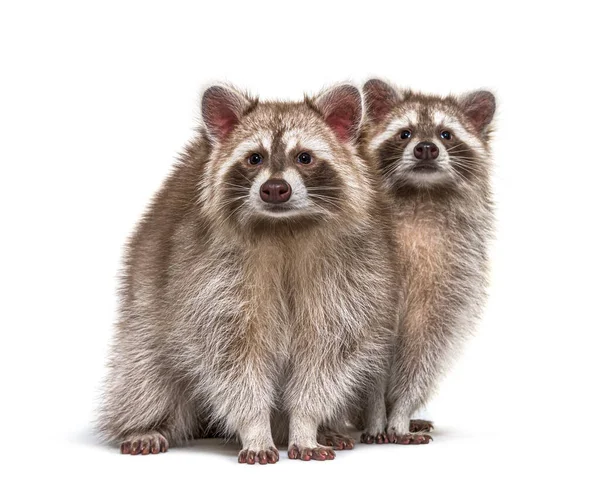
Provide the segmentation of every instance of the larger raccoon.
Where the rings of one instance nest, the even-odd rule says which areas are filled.
[[[402,283],[402,314],[387,393],[388,408],[387,429],[383,392],[373,396],[362,442],[417,444],[429,442],[431,423],[424,421],[410,421],[411,416],[426,403],[444,367],[480,313],[486,296],[487,268],[487,247],[492,231],[492,202],[490,190],[490,126],[495,110],[495,97],[487,91],[474,92],[458,98],[429,96],[408,91],[402,92],[379,80],[371,80],[364,85],[368,122],[364,136],[364,154],[381,176],[386,189],[394,198],[393,220],[395,224]]]
[[[272,437],[272,415],[284,414],[289,425],[289,458],[325,460],[334,458],[333,450],[317,442],[317,429],[345,415],[353,401],[385,372],[389,341],[398,319],[392,232],[382,198],[357,151],[357,138],[362,118],[361,94],[354,86],[342,85],[302,102],[261,102],[226,86],[208,87],[201,100],[204,126],[154,199],[128,245],[121,289],[120,317],[111,355],[99,428],[107,441],[120,443],[122,453],[137,454],[159,453],[217,426],[223,434],[236,435],[242,446],[238,459],[240,463],[274,463],[280,458]]]

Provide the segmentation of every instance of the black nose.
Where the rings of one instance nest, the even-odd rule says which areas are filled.
[[[430,142],[420,142],[415,146],[414,150],[414,154],[417,159],[422,160],[431,160],[436,159],[439,155],[439,149],[434,143]]]
[[[291,186],[284,180],[280,179],[269,179],[260,187],[260,196],[263,201],[269,203],[277,204],[285,202],[290,199],[292,192]]]

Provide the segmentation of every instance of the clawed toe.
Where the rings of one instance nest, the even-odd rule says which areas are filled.
[[[157,454],[168,450],[168,442],[162,434],[155,433],[153,434],[144,435],[137,437],[133,437],[130,439],[121,443],[120,450],[122,454],[139,455]]]
[[[427,444],[433,440],[431,436],[427,434],[397,434],[393,433],[390,435],[388,435],[390,443],[404,445],[414,445]]]
[[[385,433],[379,433],[373,434],[367,433],[363,433],[360,439],[361,443],[370,444],[389,444],[389,439]]]
[[[322,446],[314,448],[303,448],[296,445],[292,445],[288,451],[288,457],[291,459],[298,459],[306,461],[313,460],[323,461],[324,460],[333,460],[335,457],[335,453],[331,447],[326,447]]]
[[[318,442],[332,448],[334,450],[349,450],[354,448],[355,442],[353,438],[347,436],[331,435],[325,435],[319,439]]]
[[[274,447],[270,447],[267,449],[258,451],[250,449],[245,449],[241,450],[238,456],[238,462],[253,465],[257,463],[261,465],[272,464],[276,463],[279,459],[279,454],[278,450]]]
[[[426,420],[415,419],[410,421],[410,433],[426,433],[430,432],[434,429],[433,422]]]

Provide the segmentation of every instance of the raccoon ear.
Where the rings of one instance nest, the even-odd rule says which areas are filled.
[[[362,100],[360,92],[355,86],[345,84],[334,87],[326,91],[315,99],[314,103],[322,114],[326,122],[329,126],[342,141],[352,141],[357,138],[362,119]]]
[[[476,91],[462,96],[459,100],[459,104],[467,118],[480,134],[491,122],[493,118],[496,108],[494,95],[488,91]]]
[[[395,89],[384,81],[377,79],[371,79],[364,84],[363,88],[363,92],[365,96],[365,104],[367,117],[376,122],[383,120],[395,104],[399,101],[400,97]]]
[[[234,90],[229,88],[217,85],[209,88],[204,92],[201,105],[203,121],[210,136],[219,141],[223,141],[239,122],[244,113],[252,103],[246,97]]]

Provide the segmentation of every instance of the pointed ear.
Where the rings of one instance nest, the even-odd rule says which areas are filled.
[[[362,119],[362,100],[359,89],[351,85],[340,85],[326,91],[314,100],[314,104],[324,117],[325,121],[338,137],[341,141],[353,141],[357,138]]]
[[[365,98],[365,104],[367,117],[374,122],[378,122],[384,119],[394,105],[398,103],[400,97],[395,89],[384,81],[376,79],[371,79],[364,84],[363,91]]]
[[[494,96],[491,92],[485,91],[476,91],[462,96],[459,100],[459,105],[469,121],[474,126],[478,133],[482,133],[491,122],[494,116],[496,106]]]
[[[212,86],[205,91],[202,97],[202,117],[209,135],[218,141],[223,141],[240,121],[244,113],[250,106],[252,102],[235,90],[221,86]]]

